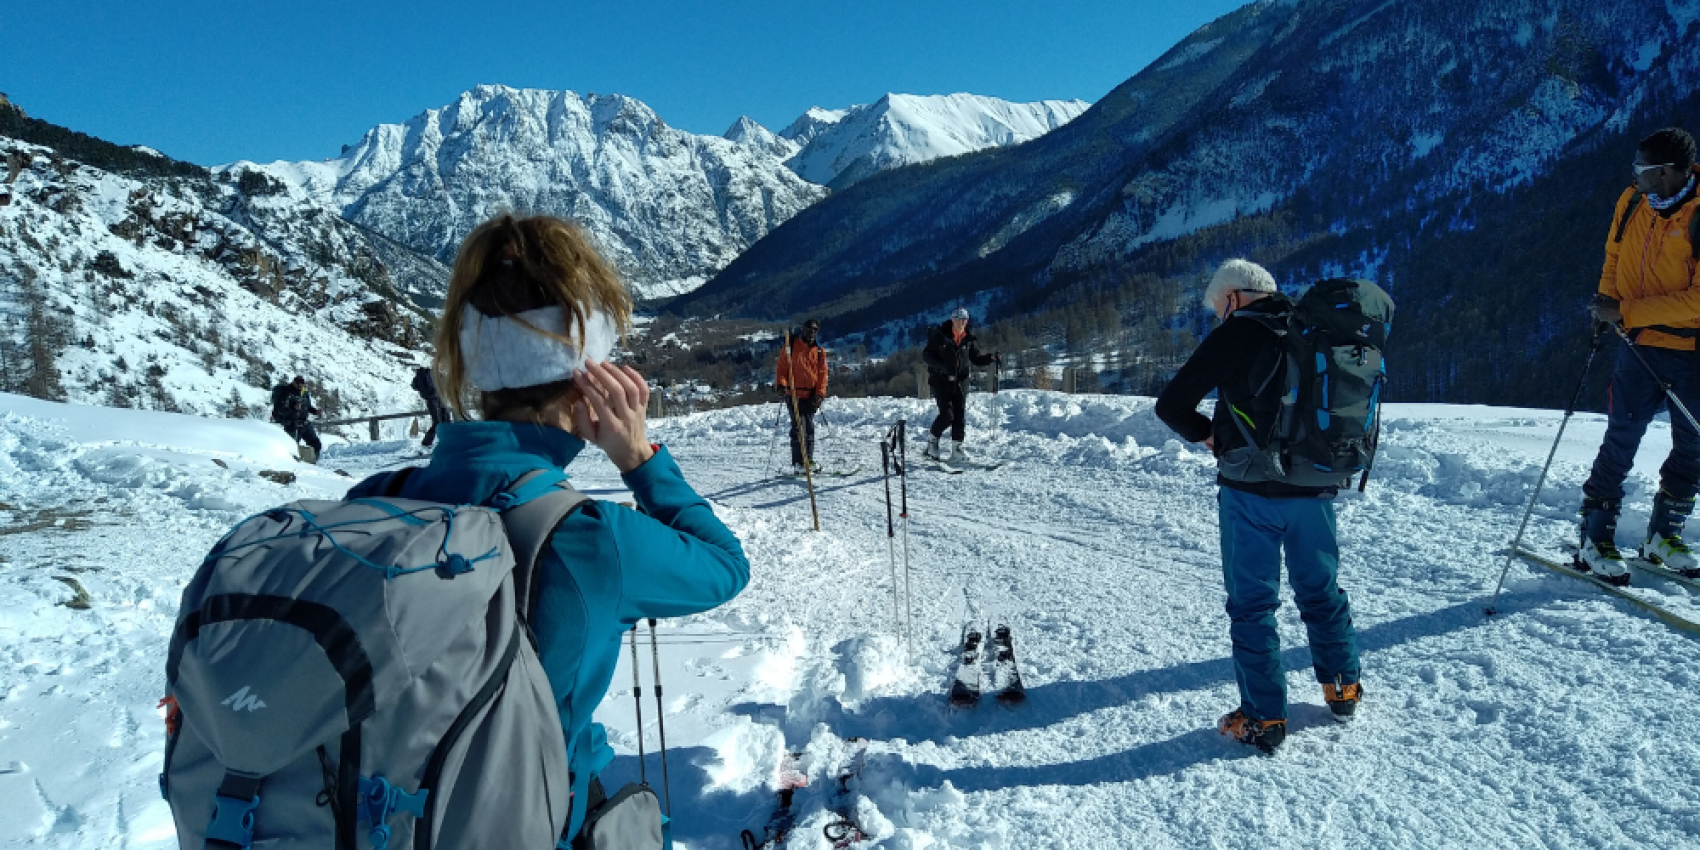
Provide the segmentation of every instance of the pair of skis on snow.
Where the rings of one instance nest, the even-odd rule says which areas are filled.
[[[1004,465],[1004,461],[979,461],[964,459],[958,459],[949,461],[923,454],[923,458],[927,466],[935,470],[948,474],[961,474],[969,470],[986,471],[996,470]]]
[[[998,701],[1007,705],[1018,703],[1025,699],[1025,689],[1015,657],[1011,633],[1008,624],[998,623],[990,632],[990,641],[977,623],[965,626],[955,674],[949,694],[949,704],[959,707],[970,707],[978,703],[984,689],[983,673],[989,665],[991,675],[990,688]],[[985,663],[989,648],[990,664]]]
[[[833,774],[835,783],[825,804],[830,817],[821,831],[834,850],[846,850],[872,837],[861,829],[857,815],[860,774],[865,764],[868,743],[865,738],[845,739],[843,748],[837,752],[837,766]],[[749,829],[740,834],[744,850],[773,850],[786,842],[797,823],[796,791],[808,785],[807,754],[799,751],[787,751],[782,755],[779,776],[778,804],[764,827],[760,839]]]
[[[1579,569],[1573,551],[1568,565],[1556,558],[1519,546],[1514,553],[1524,560],[1558,574],[1592,584],[1609,594],[1624,600],[1659,619],[1675,629],[1694,634],[1700,634],[1700,622],[1672,611],[1664,606],[1633,591],[1630,587],[1612,584],[1593,572]],[[1692,590],[1700,591],[1700,579],[1690,578],[1681,573],[1637,557],[1630,557],[1625,560],[1632,568],[1653,576],[1681,584]]]

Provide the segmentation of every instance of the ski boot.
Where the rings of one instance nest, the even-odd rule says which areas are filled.
[[[1235,741],[1253,746],[1265,754],[1273,754],[1274,750],[1284,741],[1286,720],[1253,720],[1239,708],[1220,719],[1217,729],[1219,733]]]
[[[1677,499],[1661,489],[1655,498],[1646,541],[1640,546],[1640,556],[1650,563],[1664,567],[1689,578],[1700,578],[1700,561],[1682,539],[1682,530],[1685,520],[1693,513],[1695,498]]]
[[[952,441],[950,455],[942,460],[947,464],[968,463],[972,462],[963,448],[963,443],[959,441]]]
[[[940,453],[940,437],[937,435],[931,435],[928,441],[926,447],[923,451],[923,456],[934,461],[942,461],[943,459]]]
[[[1630,570],[1616,547],[1614,538],[1620,502],[1585,496],[1581,510],[1582,518],[1579,549],[1573,565],[1579,572],[1588,573],[1611,585],[1626,586],[1630,583]]]
[[[1325,702],[1330,710],[1334,720],[1338,722],[1346,722],[1352,718],[1363,693],[1359,683],[1341,684],[1338,679],[1332,683],[1322,683]]]

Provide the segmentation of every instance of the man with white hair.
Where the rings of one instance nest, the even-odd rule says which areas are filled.
[[[1350,719],[1360,698],[1359,663],[1349,601],[1337,583],[1338,556],[1333,502],[1338,488],[1294,485],[1280,480],[1243,481],[1223,473],[1224,456],[1247,445],[1247,433],[1259,447],[1267,447],[1281,402],[1285,327],[1293,303],[1279,293],[1270,272],[1251,262],[1233,258],[1216,270],[1203,299],[1222,322],[1183,366],[1157,400],[1156,414],[1185,440],[1203,443],[1219,460],[1219,523],[1234,665],[1242,704],[1219,721],[1219,732],[1270,754],[1284,740],[1288,706],[1276,618],[1283,550],[1294,596],[1307,630],[1315,674],[1323,686],[1324,699],[1336,720]],[[1197,405],[1212,391],[1218,392],[1213,420],[1197,413]]]

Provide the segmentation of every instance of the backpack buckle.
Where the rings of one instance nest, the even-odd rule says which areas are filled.
[[[430,791],[426,789],[410,794],[391,784],[381,776],[369,778],[362,776],[359,780],[358,790],[360,805],[357,814],[357,823],[369,823],[373,825],[367,836],[374,850],[385,850],[391,833],[386,821],[399,810],[422,820]]]
[[[252,846],[255,818],[254,812],[260,801],[257,793],[252,799],[246,800],[221,795],[215,795],[215,809],[205,835],[208,846],[217,843],[246,849]]]

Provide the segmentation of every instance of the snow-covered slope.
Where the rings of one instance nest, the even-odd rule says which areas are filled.
[[[1700,837],[1700,809],[1685,792],[1700,783],[1700,753],[1689,708],[1700,700],[1691,639],[1586,585],[1514,564],[1496,618],[1482,616],[1512,533],[1560,423],[1557,412],[1389,404],[1382,451],[1367,493],[1340,498],[1341,582],[1353,600],[1367,699],[1352,725],[1331,723],[1309,670],[1303,626],[1290,603],[1278,613],[1293,706],[1288,743],[1271,759],[1217,737],[1211,725],[1236,702],[1217,541],[1212,460],[1172,440],[1145,399],[1017,392],[970,399],[970,437],[1010,463],[994,473],[944,476],[917,468],[908,483],[914,652],[894,638],[884,492],[871,446],[898,417],[930,418],[924,402],[837,400],[820,452],[829,465],[861,465],[862,475],[819,483],[822,532],[812,532],[803,484],[762,471],[778,410],[771,404],[658,421],[650,428],[743,542],[753,565],[751,587],[724,609],[663,624],[660,634],[675,837],[681,850],[732,850],[768,819],[780,751],[802,750],[811,783],[794,798],[799,821],[787,848],[821,847],[842,736],[866,737],[871,750],[852,809],[872,848],[1309,848],[1692,847]],[[176,846],[158,786],[164,731],[155,707],[182,584],[224,529],[247,514],[291,499],[337,497],[350,481],[300,464],[288,486],[259,478],[288,452],[276,432],[260,424],[54,405],[0,395],[0,568],[0,846],[158,850]],[[1009,618],[1030,692],[1025,705],[951,710],[944,697],[966,597]],[[1583,413],[1572,420],[1528,535],[1541,545],[1567,538],[1603,418]],[[628,667],[597,712],[619,754],[606,779],[635,779],[637,747]],[[1631,482],[1624,542],[1643,524],[1670,429],[1654,424]],[[326,460],[359,475],[410,461],[412,445],[396,441],[332,447]],[[570,469],[581,489],[619,499],[616,471],[591,451]],[[1636,590],[1694,616],[1697,597],[1676,585],[1649,580]],[[649,781],[659,782],[654,691],[644,687]],[[87,591],[89,608],[74,610],[72,580]]]
[[[471,228],[500,211],[556,214],[581,221],[642,297],[662,297],[693,289],[771,229],[827,193],[796,176],[772,152],[719,137],[695,135],[669,127],[651,108],[630,97],[483,85],[464,93],[451,105],[426,111],[403,124],[380,124],[336,158],[320,162],[236,166],[260,168],[353,221],[448,263]]]
[[[442,293],[447,269],[284,192],[256,175],[229,174],[221,180],[180,162],[178,171],[117,173],[70,158],[57,149],[0,135],[0,262],[0,389],[20,390],[32,381],[39,394],[75,401],[214,415],[265,415],[271,383],[296,373],[307,376],[327,416],[412,409],[408,365],[420,359],[429,328],[411,293],[428,303]],[[110,153],[114,146],[81,136],[84,153]]]
[[[994,147],[1008,147],[1039,137],[1081,115],[1091,104],[1079,100],[1014,103],[991,97],[962,93],[936,96],[887,94],[874,103],[839,110],[811,109],[778,135],[802,146],[788,161],[791,168],[809,181],[841,189],[881,171]]]

